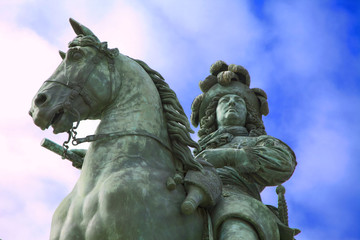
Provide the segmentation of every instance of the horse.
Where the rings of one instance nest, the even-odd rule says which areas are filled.
[[[52,127],[54,133],[68,132],[74,143],[85,141],[91,142],[84,158],[80,176],[73,189],[57,208],[52,218],[50,240],[84,239],[88,240],[109,239],[158,239],[191,240],[202,239],[205,220],[200,208],[192,214],[186,215],[181,212],[180,207],[187,194],[183,185],[177,181],[175,186],[165,184],[176,176],[184,176],[187,170],[201,170],[201,165],[194,160],[189,147],[197,148],[197,144],[190,138],[191,129],[186,116],[176,96],[160,74],[143,62],[121,54],[117,49],[109,49],[106,42],[101,42],[90,29],[70,18],[71,25],[76,34],[75,39],[71,41],[67,52],[60,52],[62,61],[50,78],[44,82],[33,99],[29,112],[35,124],[43,130]],[[77,139],[74,134],[79,121],[88,119],[101,119],[95,134],[84,139]]]

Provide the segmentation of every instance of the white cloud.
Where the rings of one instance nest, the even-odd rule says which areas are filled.
[[[300,160],[299,165],[304,171],[298,172],[299,182],[303,186],[311,187],[310,182],[320,182],[331,185],[340,181],[346,176],[348,164],[351,160],[350,144],[353,139],[349,138],[349,133],[347,129],[349,120],[344,117],[344,113],[349,111],[347,96],[341,94],[337,91],[328,89],[329,95],[312,99],[312,108],[309,108],[307,114],[298,113],[298,122],[306,120],[309,124],[306,128],[303,128],[301,132],[297,133],[298,139],[297,155]],[[358,103],[360,99],[356,99]]]
[[[299,76],[311,79],[311,81],[323,81],[323,79],[315,79],[314,77],[323,76],[323,73],[331,73],[337,71],[339,66],[343,61],[342,57],[348,53],[344,44],[346,36],[348,18],[343,11],[331,9],[327,2],[305,1],[290,2],[282,1],[271,1],[266,4],[266,12],[269,16],[271,25],[270,35],[276,42],[273,54],[275,58],[285,71],[290,70]]]
[[[150,48],[148,41],[148,34],[150,31],[147,27],[146,21],[143,16],[141,11],[127,2],[121,2],[114,4],[113,7],[102,20],[93,26],[100,30],[96,33],[102,41],[108,41],[110,47],[115,47],[119,48],[119,51],[124,54],[134,58],[142,58],[147,49]]]
[[[271,1],[266,3],[265,8],[269,23],[268,27],[273,44],[266,55],[275,68],[271,69],[268,85],[264,90],[271,89],[271,94],[279,94],[279,90],[272,89],[271,83],[285,93],[283,97],[276,97],[287,101],[288,96],[293,97],[294,101],[278,104],[292,107],[280,110],[282,117],[271,120],[270,125],[277,126],[278,130],[294,139],[293,143],[298,162],[298,166],[291,180],[286,183],[289,208],[289,216],[293,226],[304,230],[296,239],[344,239],[344,235],[356,226],[353,223],[356,217],[351,205],[356,195],[355,190],[350,181],[345,179],[356,179],[358,175],[354,162],[359,156],[354,154],[354,143],[359,141],[359,128],[357,123],[360,119],[360,114],[353,109],[360,104],[360,96],[356,96],[348,84],[352,82],[345,78],[354,73],[350,66],[355,62],[360,60],[353,57],[344,43],[347,36],[348,22],[348,16],[342,11],[331,9],[327,3],[310,1],[300,2]],[[265,198],[271,198],[269,192],[264,193]],[[342,222],[338,219],[348,219]],[[271,109],[279,107],[275,105]]]
[[[51,181],[58,185],[59,192],[53,192],[53,199],[64,198],[64,189],[70,191],[78,175],[77,171],[72,169],[71,164],[67,164],[55,155],[40,147],[41,133],[33,124],[28,112],[32,98],[44,80],[48,78],[59,63],[61,58],[57,55],[57,49],[29,29],[19,29],[15,23],[0,22],[0,50],[2,54],[0,61],[2,68],[2,76],[3,90],[0,96],[1,110],[0,128],[1,134],[0,138],[2,158],[1,163],[0,196],[1,200],[0,211],[0,225],[1,239],[26,239],[30,237],[36,239],[47,239],[52,213],[56,205],[49,206],[49,201],[44,201],[43,196],[45,191],[44,187],[47,181]],[[60,140],[62,136],[54,138]],[[44,136],[50,136],[47,132]]]

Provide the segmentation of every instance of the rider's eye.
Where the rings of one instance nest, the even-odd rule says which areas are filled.
[[[225,102],[229,100],[229,99],[225,97],[226,98],[221,98],[219,102]]]

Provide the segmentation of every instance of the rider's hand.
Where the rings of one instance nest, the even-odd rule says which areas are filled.
[[[229,165],[229,153],[228,149],[224,148],[223,149],[219,148],[221,149],[208,149],[203,151],[195,157],[204,159],[213,165],[214,167],[219,168]]]

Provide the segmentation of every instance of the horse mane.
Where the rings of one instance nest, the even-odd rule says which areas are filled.
[[[182,171],[190,169],[201,170],[202,166],[195,160],[189,148],[190,147],[194,148],[199,151],[199,146],[196,142],[191,139],[190,134],[195,132],[191,128],[187,117],[175,93],[169,86],[165,81],[161,74],[156,71],[152,69],[143,61],[131,58],[133,60],[139,64],[147,73],[153,81],[159,93],[163,108],[163,112],[167,123],[167,129],[170,140],[172,147],[172,151],[173,155],[177,161],[175,161],[177,170]]]

